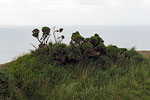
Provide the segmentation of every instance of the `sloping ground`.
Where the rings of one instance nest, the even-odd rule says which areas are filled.
[[[105,47],[103,39],[100,38],[98,34],[96,34],[89,38],[85,38],[80,35],[78,31],[72,34],[70,46],[62,43],[49,43],[48,45],[40,44],[40,47],[36,50],[31,52],[31,54],[27,54],[20,57],[14,61],[6,64],[0,65],[0,82],[0,100],[150,100],[150,61],[142,56],[133,48],[129,50],[125,48],[119,48],[116,46],[111,45]],[[142,54],[147,56],[147,54],[140,52]],[[37,37],[37,34],[33,34],[33,35]],[[38,33],[38,31],[34,33]]]
[[[139,53],[148,58],[150,58],[150,51],[139,51]]]
[[[7,69],[8,65],[9,65],[13,62],[7,62],[9,63],[0,64],[0,69]]]
[[[11,90],[10,93],[6,93],[11,95],[8,95],[6,100],[146,100],[150,100],[150,86],[149,88],[150,82],[150,69],[149,65],[143,65],[141,68],[141,65],[130,65],[122,67],[123,66],[112,65],[112,68],[111,68],[107,70],[102,70],[97,68],[93,65],[86,66],[82,65],[78,65],[58,66],[49,64],[45,64],[44,66],[38,62],[36,58],[29,55],[28,55],[21,57],[12,63],[6,66],[10,66],[7,71],[13,75],[15,79],[15,85],[14,83],[13,85],[11,81],[8,85],[8,90]],[[3,78],[7,79],[10,77],[5,77]],[[6,74],[4,72],[3,76],[8,74]],[[0,100],[4,100],[6,99],[0,99]]]
[[[38,58],[28,55],[24,55],[13,62],[1,65],[0,64],[0,69],[7,68],[5,74],[2,70],[1,78],[7,83],[1,85],[2,91],[0,92],[4,94],[4,99],[0,95],[0,100],[146,100],[150,100],[150,64],[146,64],[142,63],[142,65],[137,65],[133,64],[125,66],[120,65],[114,65],[109,69],[103,70],[92,64],[87,66],[85,65],[73,65],[75,64],[64,66],[60,66],[49,64],[44,64],[36,59]],[[11,77],[7,74],[9,73],[13,76]],[[2,87],[6,86],[6,88]],[[139,53],[143,54],[142,52]]]
[[[143,50],[145,51],[137,51],[145,57],[148,58],[150,58],[150,51],[149,51]],[[4,64],[0,64],[0,69],[3,69],[5,65],[5,69],[6,67],[6,65],[10,64],[8,63],[10,62]]]
[[[0,69],[2,69],[3,68],[5,64],[0,64]]]
[[[150,58],[150,51],[142,50],[144,51],[137,51],[145,57],[148,58]],[[7,64],[8,65],[10,62],[4,64],[0,64],[0,69],[3,69],[5,65],[5,69]]]

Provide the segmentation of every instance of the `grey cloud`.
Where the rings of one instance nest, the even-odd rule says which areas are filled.
[[[143,0],[73,0],[80,4],[89,5],[95,5],[108,4],[115,4],[113,3],[118,4],[123,4],[121,5],[125,4],[123,5],[130,4],[134,4],[132,5],[136,4],[134,5],[139,4],[145,1]]]
[[[0,12],[1,14],[0,25],[5,24],[32,24],[45,24],[49,23],[58,24],[60,23],[65,24],[93,24],[122,24],[135,24],[133,23],[142,24],[149,24],[150,22],[149,20],[150,16],[149,9],[150,11],[150,0],[0,0]],[[144,2],[145,3],[141,6],[143,7],[139,6]],[[57,15],[61,13],[61,17]]]
[[[107,0],[74,0],[78,3],[81,4],[90,5],[94,5],[103,4],[107,3]]]

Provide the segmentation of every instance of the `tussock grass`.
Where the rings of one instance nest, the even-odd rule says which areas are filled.
[[[69,45],[58,43],[50,43],[41,47],[36,50],[31,52],[31,54],[27,54],[19,57],[15,60],[7,64],[0,65],[0,100],[61,100],[150,100],[150,60],[140,55],[133,47],[130,51],[125,48],[119,48],[115,46],[106,46],[102,43],[105,42],[96,34],[89,38],[84,39],[78,32],[75,33],[73,33],[72,40],[71,44]]]
[[[29,54],[24,56],[20,57],[15,61],[11,63],[6,71],[12,75],[14,79],[11,89],[16,88],[17,88],[17,91],[13,91],[14,94],[18,94],[16,95],[12,98],[9,100],[121,100],[149,100],[150,98],[150,66],[149,64],[133,65],[130,63],[130,65],[124,66],[123,67],[115,65],[112,65],[109,69],[105,70],[95,67],[95,65],[91,64],[85,64],[81,65],[77,64],[64,65],[46,64],[44,65],[39,62],[36,57],[34,57]]]

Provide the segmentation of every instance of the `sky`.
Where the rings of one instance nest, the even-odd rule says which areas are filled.
[[[47,25],[45,24],[52,25],[150,25],[150,0],[0,0],[0,25]]]

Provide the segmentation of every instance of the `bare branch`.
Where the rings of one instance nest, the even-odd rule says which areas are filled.
[[[50,33],[47,38],[46,43],[46,45],[50,37]]]
[[[37,38],[40,43],[41,45],[42,43],[42,42],[37,36]]]
[[[33,44],[31,42],[30,45],[31,45],[36,49],[38,48]]]
[[[56,35],[55,34],[56,30],[55,29],[55,25],[53,29],[53,31],[54,29],[53,34],[55,41],[56,44],[57,42]]]

